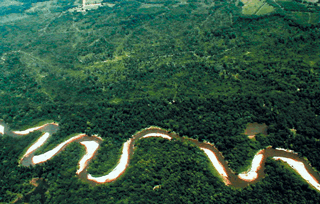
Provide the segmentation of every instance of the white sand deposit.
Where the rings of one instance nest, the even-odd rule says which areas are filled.
[[[274,149],[279,150],[291,153],[296,153],[292,150],[290,150],[282,148],[276,148]]]
[[[243,180],[247,181],[251,181],[255,180],[258,176],[257,172],[260,166],[261,166],[261,162],[263,158],[263,154],[262,153],[261,155],[259,150],[258,154],[255,155],[252,161],[251,168],[248,172],[239,174],[238,177]]]
[[[272,157],[276,160],[280,160],[279,159],[283,161],[288,163],[291,167],[301,175],[303,179],[304,179],[318,190],[320,191],[320,184],[316,181],[312,175],[310,175],[305,167],[305,166],[302,162],[296,161],[296,160],[284,157]]]
[[[30,128],[26,130],[20,131],[13,131],[14,134],[24,135],[29,134],[29,133],[34,131],[37,130],[38,130],[46,126],[48,124],[44,124],[44,125],[38,127]]]
[[[32,159],[33,164],[36,164],[44,162],[50,159],[54,156],[66,145],[72,142],[85,136],[87,135],[83,134],[80,134],[78,135],[73,137],[62,143],[61,143],[53,149],[47,152],[40,155],[34,156]]]
[[[99,143],[95,141],[83,141],[79,143],[83,145],[84,145],[86,149],[86,153],[81,159],[79,162],[79,168],[76,173],[76,174],[80,174],[86,167],[87,166],[87,162],[91,159],[96,151],[99,147]]]
[[[0,125],[0,134],[4,134],[4,126]]]
[[[228,176],[224,168],[220,162],[218,160],[215,154],[210,150],[206,148],[201,148],[206,154],[210,160],[214,167],[218,172],[221,176],[222,175],[225,180],[226,183],[230,183],[229,182],[227,179]]]
[[[141,138],[154,137],[161,137],[165,139],[171,140],[172,138],[169,136],[165,134],[159,133],[150,133],[145,135]]]
[[[247,173],[243,173],[238,175],[239,178],[246,181],[250,181],[255,180],[258,176],[259,175],[255,172],[250,171]]]
[[[47,140],[50,136],[50,134],[48,133],[43,134],[31,147],[30,147],[24,155],[22,159],[27,156],[31,153],[33,152],[43,145]]]
[[[119,177],[125,170],[128,164],[129,160],[129,149],[132,139],[129,139],[128,141],[124,143],[121,157],[119,162],[117,166],[108,174],[104,176],[98,177],[94,177],[90,174],[87,175],[87,179],[98,183],[104,183],[112,181]]]

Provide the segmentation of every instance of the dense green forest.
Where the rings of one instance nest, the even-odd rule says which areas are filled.
[[[275,10],[265,15],[244,15],[239,1],[103,1],[115,6],[104,6],[84,12],[66,11],[74,2],[59,1],[56,6],[40,7],[18,17],[13,14],[5,13],[0,19],[0,118],[10,125],[11,129],[21,129],[49,119],[59,122],[60,129],[38,153],[47,151],[74,133],[98,134],[104,139],[97,156],[89,165],[89,172],[95,175],[103,175],[116,165],[124,142],[140,129],[153,125],[174,131],[180,135],[211,142],[222,152],[231,169],[238,173],[248,168],[254,154],[259,150],[269,146],[291,149],[308,159],[313,167],[320,172],[320,163],[318,155],[320,144],[320,47],[319,6],[312,3],[283,1],[276,5],[266,1]],[[32,167],[19,166],[18,160],[22,153],[41,133],[36,132],[20,138],[0,136],[0,172],[0,203],[9,203],[20,197],[20,202],[41,203],[254,203],[319,203],[320,195],[285,164],[271,159],[266,164],[266,178],[258,183],[242,189],[229,188],[217,177],[206,156],[200,149],[178,141],[168,141],[158,138],[152,138],[139,141],[128,170],[122,177],[113,183],[93,186],[80,180],[75,174],[77,163],[85,151],[79,144],[72,144],[64,151],[46,163]],[[254,122],[268,124],[268,136],[258,135],[251,141],[244,133],[247,124]],[[47,183],[47,190],[30,192],[35,188],[30,183],[31,178],[43,178]],[[155,185],[162,186],[153,191]]]

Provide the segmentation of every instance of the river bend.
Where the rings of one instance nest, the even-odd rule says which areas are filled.
[[[76,173],[82,179],[94,184],[113,182],[126,171],[134,151],[134,145],[137,140],[150,137],[161,137],[168,140],[177,139],[191,142],[204,151],[211,163],[220,175],[225,184],[236,187],[244,187],[257,182],[264,178],[265,163],[267,158],[270,157],[276,160],[281,160],[287,163],[307,182],[320,192],[320,177],[318,173],[314,171],[309,163],[304,159],[299,157],[298,154],[290,150],[268,147],[257,152],[252,161],[251,168],[247,171],[237,175],[230,169],[221,152],[212,144],[204,142],[200,142],[194,139],[181,137],[176,134],[157,127],[150,127],[140,131],[135,134],[123,144],[122,153],[119,162],[111,172],[106,175],[99,177],[95,177],[87,172],[88,163],[93,159],[99,149],[102,138],[95,136],[88,137],[86,134],[79,134],[68,139],[61,143],[51,150],[39,155],[35,155],[36,150],[44,144],[52,134],[59,130],[58,123],[51,123],[21,131],[10,131],[9,127],[4,123],[0,121],[0,134],[5,134],[14,137],[20,137],[34,131],[39,131],[43,132],[39,139],[30,146],[19,162],[25,166],[34,165],[48,161],[64,149],[72,142],[78,142],[85,147],[86,153],[81,159],[78,164],[78,169]]]

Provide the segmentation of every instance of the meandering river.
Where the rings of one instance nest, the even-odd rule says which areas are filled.
[[[26,152],[20,161],[22,165],[26,166],[39,164],[51,159],[65,148],[72,142],[78,142],[86,147],[86,153],[79,162],[79,167],[76,173],[82,179],[94,184],[99,183],[106,183],[114,181],[125,172],[129,164],[134,151],[135,140],[151,137],[161,137],[169,140],[174,139],[178,139],[182,141],[190,141],[202,150],[208,157],[213,166],[218,172],[226,185],[237,187],[244,187],[257,182],[264,178],[265,162],[268,157],[286,162],[310,184],[315,188],[320,191],[320,177],[318,173],[314,171],[309,163],[305,159],[301,158],[294,151],[279,148],[275,149],[271,147],[258,151],[252,161],[251,168],[246,172],[236,175],[229,167],[222,154],[213,144],[201,142],[194,139],[181,137],[176,134],[160,128],[158,127],[150,127],[142,130],[134,135],[124,143],[121,156],[119,161],[115,168],[108,174],[100,177],[95,177],[88,173],[87,172],[88,163],[93,159],[99,149],[102,138],[95,136],[88,137],[87,135],[83,134],[76,135],[61,143],[51,150],[39,155],[35,155],[36,150],[43,145],[47,141],[49,137],[59,129],[58,124],[54,123],[50,123],[37,127],[21,131],[11,131],[7,125],[0,121],[0,134],[5,134],[14,137],[20,137],[34,131],[39,131],[43,132],[42,136],[27,149]]]

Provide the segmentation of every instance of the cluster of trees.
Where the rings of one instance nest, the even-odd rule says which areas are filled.
[[[320,164],[318,156],[320,123],[319,50],[320,32],[317,26],[302,26],[278,14],[256,18],[241,18],[239,8],[226,2],[215,2],[214,6],[195,3],[177,6],[167,4],[158,9],[140,11],[141,2],[124,2],[114,8],[102,7],[85,15],[77,13],[54,14],[50,22],[35,20],[34,25],[25,26],[23,21],[1,27],[1,45],[8,51],[20,48],[21,52],[8,52],[0,62],[0,116],[14,129],[48,119],[59,122],[61,128],[38,153],[48,151],[74,133],[98,134],[104,139],[98,154],[87,170],[94,175],[104,175],[117,163],[123,142],[132,136],[138,130],[154,125],[176,132],[180,135],[213,142],[222,153],[232,169],[238,173],[247,168],[253,156],[258,150],[270,145],[294,150],[307,158],[316,169],[320,169]],[[118,180],[112,184],[91,186],[75,176],[78,162],[85,150],[78,144],[71,144],[66,150],[47,163],[28,168],[19,166],[17,160],[20,154],[40,133],[36,133],[22,138],[0,137],[1,165],[0,171],[6,176],[1,178],[1,202],[9,202],[30,192],[34,187],[27,183],[31,178],[40,177],[48,181],[48,189],[44,203],[87,203],[98,201],[108,203],[207,203],[256,203],[258,198],[265,203],[282,202],[303,202],[310,198],[313,203],[319,202],[319,194],[308,187],[306,183],[278,162],[268,161],[266,167],[267,177],[261,182],[243,189],[235,189],[225,186],[208,164],[208,160],[200,150],[178,141],[168,141],[160,139],[148,139],[139,141],[128,171]],[[267,123],[269,136],[258,135],[255,140],[250,140],[243,134],[247,124],[252,122]],[[35,194],[28,199],[33,201],[41,196]],[[289,129],[297,129],[295,134]]]
[[[66,203],[70,202],[79,203],[92,203],[98,201],[108,203],[193,203],[217,202],[222,203],[240,203],[273,202],[281,203],[302,202],[319,202],[320,198],[315,190],[311,189],[288,165],[284,165],[277,161],[269,159],[266,164],[266,177],[260,182],[242,189],[234,189],[225,185],[219,178],[213,168],[209,164],[208,159],[201,150],[188,143],[182,143],[176,140],[169,141],[161,138],[148,138],[137,142],[134,154],[129,167],[124,175],[120,177],[117,181],[110,184],[91,186],[78,178],[75,174],[77,163],[83,151],[79,144],[73,143],[64,151],[45,164],[39,165],[33,168],[17,167],[17,162],[12,162],[12,166],[7,164],[13,160],[9,158],[6,165],[13,172],[3,172],[1,201],[6,203],[18,196],[22,198],[21,200],[27,202],[26,195],[35,188],[28,183],[30,177],[40,177],[47,181],[48,187],[47,191],[31,195],[28,202],[41,203]],[[9,142],[7,148],[15,148],[14,143],[21,142],[19,138],[1,137],[2,142]],[[1,157],[17,156],[19,151],[12,155],[8,149],[2,149]],[[45,200],[40,199],[44,193]],[[30,139],[35,136],[29,135]]]
[[[29,192],[34,188],[29,182],[33,177],[38,177],[37,170],[36,168],[29,168],[18,165],[19,158],[23,152],[23,150],[29,146],[31,142],[35,139],[40,136],[40,133],[33,133],[24,137],[18,138],[14,138],[6,136],[0,136],[1,147],[0,150],[0,157],[1,165],[0,172],[2,176],[0,180],[1,189],[0,192],[0,202],[3,203],[9,203],[9,202],[22,197]]]
[[[30,8],[32,5],[32,3],[47,1],[45,0],[20,0],[16,3],[18,4],[8,5],[10,6],[2,5],[0,8],[0,16],[8,15],[12,13],[22,13],[26,10]]]
[[[3,16],[8,15],[14,13],[18,13],[20,14],[29,9],[33,6],[34,3],[43,2],[49,0],[18,0],[16,4],[10,5],[8,6],[4,5],[0,7],[0,16]],[[64,11],[67,9],[74,7],[73,3],[69,1],[63,0],[58,0],[57,3],[55,10],[55,12]]]

